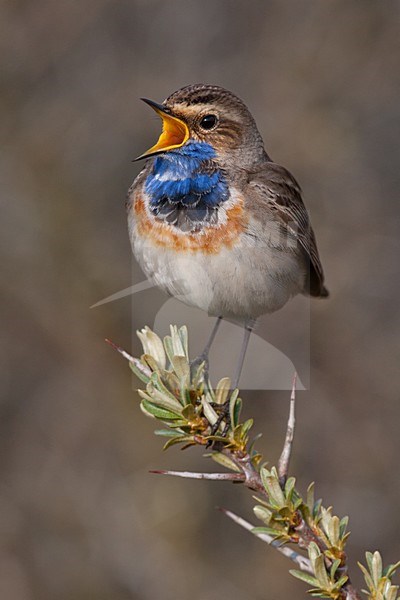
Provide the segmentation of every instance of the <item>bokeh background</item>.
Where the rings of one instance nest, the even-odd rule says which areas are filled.
[[[311,390],[300,394],[297,431],[292,468],[302,489],[315,479],[318,493],[341,515],[349,514],[352,534],[348,548],[353,566],[366,550],[380,548],[387,563],[400,559],[399,516],[399,258],[400,5],[399,1],[359,0],[90,0],[52,1],[2,0],[0,24],[1,78],[1,248],[3,253],[1,314],[5,336],[1,359],[0,597],[9,600],[142,600],[167,599],[248,600],[306,598],[305,586],[288,576],[286,560],[215,511],[216,505],[229,507],[251,519],[251,495],[237,486],[161,478],[147,472],[152,468],[204,469],[208,466],[197,450],[160,452],[161,440],[153,436],[154,424],[140,413],[128,365],[102,341],[108,336],[130,349],[132,331],[152,318],[148,296],[138,295],[132,323],[130,297],[90,310],[91,304],[131,284],[132,259],[125,221],[124,194],[140,167],[130,160],[154,143],[160,125],[138,99],[141,95],[159,100],[186,83],[203,82],[220,84],[239,94],[250,106],[273,158],[288,167],[301,182],[318,240],[332,298],[311,304]],[[278,458],[287,416],[287,393],[270,391],[245,395],[247,415],[254,415],[264,436],[259,446],[272,463]],[[362,581],[353,567],[355,584]],[[284,345],[287,331],[279,332]]]

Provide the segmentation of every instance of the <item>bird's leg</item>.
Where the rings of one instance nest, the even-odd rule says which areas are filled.
[[[234,378],[234,384],[232,389],[236,389],[238,386],[247,350],[250,337],[255,326],[256,320],[252,319],[246,322],[244,326],[244,335],[236,370]],[[211,430],[211,435],[215,435],[222,421],[225,420],[226,424],[222,436],[226,435],[230,425],[229,409],[230,399],[228,398],[220,407],[220,411],[218,419],[213,426]]]
[[[204,373],[206,378],[208,376],[209,364],[208,357],[210,349],[213,343],[220,325],[223,318],[222,316],[219,316],[216,321],[212,330],[208,341],[202,353],[190,363],[192,374],[204,361],[205,365]]]
[[[253,330],[255,326],[256,320],[252,319],[246,322],[244,326],[244,335],[238,362],[234,379],[233,389],[236,389],[238,387],[243,366],[250,337]]]

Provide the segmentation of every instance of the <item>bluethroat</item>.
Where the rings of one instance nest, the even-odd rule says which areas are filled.
[[[250,335],[256,320],[262,314],[277,311],[293,296],[300,294],[321,297],[328,296],[315,238],[297,181],[285,168],[273,162],[264,149],[263,141],[252,116],[244,102],[232,93],[219,86],[198,84],[185,87],[172,94],[161,104],[143,99],[162,118],[162,132],[156,144],[138,158],[147,161],[129,190],[127,206],[130,237],[134,254],[146,276],[167,293],[218,317],[209,341],[199,360],[207,361],[208,353],[222,318],[238,320],[244,324],[244,336],[233,387],[237,387]]]

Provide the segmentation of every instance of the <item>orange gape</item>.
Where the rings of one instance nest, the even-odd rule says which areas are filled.
[[[145,237],[153,244],[160,247],[171,249],[178,251],[190,251],[192,252],[201,251],[206,254],[218,254],[224,247],[231,248],[239,242],[241,234],[245,228],[247,221],[243,207],[243,200],[238,201],[236,205],[226,211],[226,223],[222,225],[204,227],[200,232],[182,233],[174,231],[171,226],[154,218],[150,218],[147,213],[142,197],[134,198],[133,209],[136,217],[137,233],[141,236]]]

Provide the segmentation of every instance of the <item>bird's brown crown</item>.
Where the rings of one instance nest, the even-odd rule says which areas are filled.
[[[221,154],[230,153],[236,150],[244,152],[254,152],[259,153],[263,152],[263,143],[252,115],[243,101],[233,93],[219,86],[202,84],[196,84],[187,86],[171,94],[163,103],[169,112],[186,123],[193,139],[209,143]]]

